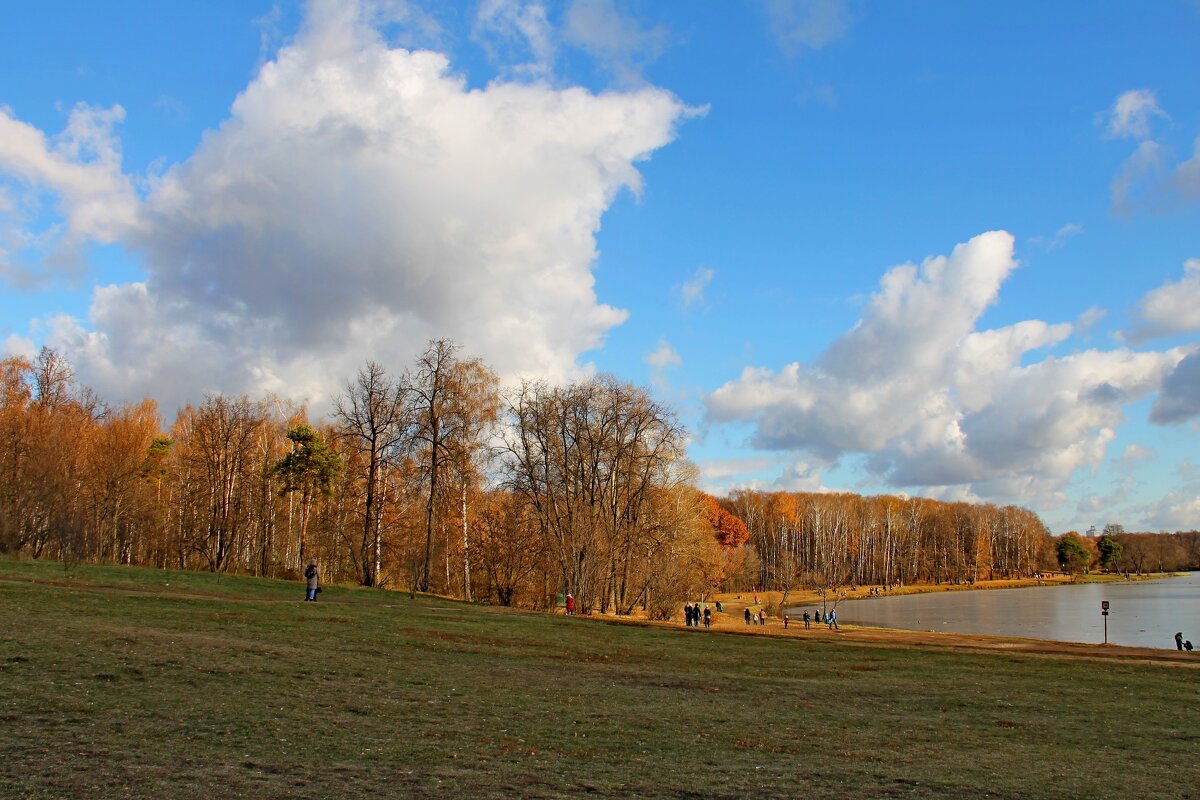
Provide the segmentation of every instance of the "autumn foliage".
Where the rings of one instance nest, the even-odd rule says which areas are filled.
[[[326,420],[310,420],[306,410],[278,398],[209,395],[181,409],[167,427],[152,400],[112,407],[76,382],[69,365],[54,351],[0,361],[0,552],[61,559],[230,572],[294,579],[313,557],[326,580],[431,592],[508,605],[550,607],[569,590],[581,610],[669,617],[682,603],[721,588],[790,588],[950,581],[1019,576],[1057,566],[1054,542],[1037,516],[1026,509],[905,497],[737,491],[722,500],[699,491],[685,451],[686,432],[672,410],[644,389],[603,374],[565,386],[531,382],[504,395],[486,364],[459,356],[457,345],[438,339],[410,370],[395,372],[369,362],[332,402],[335,412]],[[1113,527],[1121,549],[1109,566],[1124,570],[1172,569],[1200,563],[1200,534],[1129,534]],[[1097,559],[1090,550],[1070,563],[1080,570]]]
[[[723,548],[734,549],[743,546],[749,539],[750,535],[745,523],[739,518],[725,509],[717,498],[705,493],[701,493],[701,501],[705,517],[712,529],[716,540]]]

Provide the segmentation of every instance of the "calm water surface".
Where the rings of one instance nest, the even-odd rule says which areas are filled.
[[[1180,631],[1200,649],[1200,571],[1183,576],[1150,581],[1035,587],[1002,590],[958,591],[846,601],[837,606],[840,622],[912,630],[925,630],[1022,637],[1075,642],[1099,643],[1104,640],[1101,600],[1109,600],[1108,642],[1123,645],[1174,649],[1174,632]],[[791,612],[793,617],[803,613],[802,606]]]

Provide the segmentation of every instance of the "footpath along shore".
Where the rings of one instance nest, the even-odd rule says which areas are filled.
[[[706,602],[712,610],[712,631],[724,634],[782,637],[819,643],[853,644],[868,647],[949,649],[958,651],[1003,652],[1059,658],[1076,658],[1150,662],[1200,669],[1200,654],[1161,649],[929,631],[915,631],[842,624],[837,631],[813,621],[810,629],[805,629],[802,619],[792,618],[786,628],[781,615],[769,613],[765,625],[746,624],[743,616],[748,607],[752,614],[779,607],[782,592],[719,593]],[[883,596],[950,591],[985,590],[1037,586],[1070,585],[1074,580],[1069,576],[1054,575],[1040,579],[980,581],[973,585],[919,585],[894,588]],[[674,620],[653,621],[640,617],[596,616],[600,619],[627,624],[685,628],[681,611]],[[787,606],[799,612],[806,607],[812,611],[822,606],[816,591],[789,592]],[[848,591],[843,600],[871,597],[870,586]],[[1092,576],[1088,582],[1123,582],[1124,576]],[[1131,576],[1127,580],[1143,580],[1167,577],[1163,575]],[[715,611],[718,600],[724,612]],[[699,635],[706,630],[690,629]]]

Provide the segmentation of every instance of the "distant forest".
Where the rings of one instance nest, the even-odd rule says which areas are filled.
[[[14,356],[0,363],[0,552],[28,557],[228,572],[294,579],[315,559],[325,580],[437,593],[485,602],[545,608],[569,590],[581,610],[670,616],[683,601],[723,589],[838,589],[848,586],[1026,577],[1046,569],[1164,571],[1200,567],[1200,533],[1132,534],[1110,525],[1098,541],[1070,534],[1053,539],[1037,515],[1027,509],[888,496],[740,491],[719,500],[697,490],[697,473],[684,454],[687,434],[674,412],[644,389],[603,374],[564,386],[532,381],[503,391],[488,364],[461,356],[453,341],[434,340],[413,366],[396,373],[369,361],[332,401],[329,418],[312,422],[303,408],[277,398],[211,395],[181,409],[167,430],[153,400],[114,406],[76,383],[70,364],[49,348],[32,361]]]

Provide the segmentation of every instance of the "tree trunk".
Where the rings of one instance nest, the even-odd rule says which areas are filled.
[[[430,581],[430,569],[432,558],[432,547],[434,526],[435,506],[439,460],[438,445],[440,422],[437,416],[433,415],[431,421],[431,432],[430,443],[431,447],[430,466],[430,481],[426,512],[426,541],[420,589],[428,592]]]
[[[465,480],[462,489],[462,523],[463,545],[463,565],[464,599],[469,602],[472,602],[469,550],[467,511],[467,488]]]

